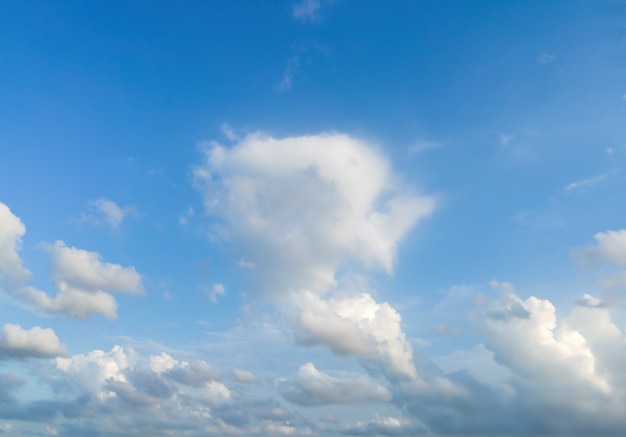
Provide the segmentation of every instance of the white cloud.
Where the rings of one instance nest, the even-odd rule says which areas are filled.
[[[392,172],[389,164],[371,145],[346,135],[332,134],[276,139],[259,134],[247,137],[229,150],[213,142],[205,148],[205,163],[193,170],[197,188],[202,192],[207,212],[222,219],[229,238],[236,240],[243,249],[245,256],[255,260],[254,273],[260,294],[276,301],[298,329],[304,342],[325,344],[338,353],[353,353],[373,360],[395,376],[413,377],[415,373],[411,360],[411,348],[400,328],[400,316],[389,304],[376,302],[363,288],[368,289],[366,282],[339,291],[336,272],[347,264],[392,273],[397,244],[407,231],[435,208],[435,198],[416,194],[402,185]],[[335,336],[328,328],[331,324],[347,328]]]
[[[54,282],[58,293],[53,297],[31,286],[25,285],[31,276],[29,271],[22,266],[22,261],[18,252],[25,229],[21,221],[4,204],[0,203],[0,285],[5,293],[22,302],[44,312],[82,319],[99,313],[109,318],[116,318],[117,303],[110,292],[142,293],[143,289],[141,277],[133,267],[123,267],[119,265],[104,262],[99,254],[67,246],[60,240],[51,245],[45,245],[51,254],[54,274]]]
[[[575,189],[589,188],[598,184],[605,180],[607,175],[601,175],[586,179],[568,184],[564,189],[564,191],[571,191]]]
[[[500,145],[504,147],[508,146],[514,139],[515,137],[515,135],[511,134],[501,134],[499,138]]]
[[[294,18],[300,19],[304,21],[308,20],[313,21],[319,17],[318,13],[321,6],[320,0],[301,0],[300,2],[296,3],[292,6],[292,11]]]
[[[160,355],[151,355],[149,361],[151,370],[158,374],[168,371],[176,367],[179,362],[163,351]]]
[[[49,328],[34,327],[27,330],[18,325],[12,324],[5,324],[0,334],[0,360],[14,358],[49,358],[67,355],[67,351],[64,345],[60,343],[59,339],[53,330]]]
[[[256,379],[253,373],[252,372],[235,368],[234,370],[233,368],[233,374],[235,377],[237,381],[245,383],[252,383],[256,381]]]
[[[366,422],[360,421],[341,428],[342,434],[352,435],[375,436],[404,436],[427,435],[427,430],[420,424],[414,424],[409,420],[405,418],[400,418],[375,414],[373,418]]]
[[[65,283],[82,290],[89,291],[105,290],[115,292],[141,293],[143,291],[141,277],[133,267],[122,267],[121,265],[104,262],[98,253],[66,246],[63,241],[57,241],[53,244],[46,246],[51,254],[55,279],[56,283]]]
[[[223,284],[219,283],[215,283],[212,288],[209,294],[209,298],[213,303],[217,303],[218,296],[220,296],[226,293],[226,290]]]
[[[442,144],[438,142],[429,140],[418,140],[410,146],[408,150],[409,154],[413,155],[429,150],[440,148]]]
[[[239,137],[228,123],[222,123],[221,127],[221,131],[225,138],[229,140],[230,141],[235,141],[239,140]]]
[[[141,277],[133,267],[122,267],[121,265],[104,262],[98,253],[66,246],[63,241],[57,241],[53,244],[45,246],[51,254],[54,274],[54,280],[57,292],[53,298],[41,291],[28,287],[21,290],[19,294],[24,300],[45,312],[59,314],[74,318],[83,319],[99,313],[108,318],[116,318],[117,304],[115,299],[109,292],[124,292],[136,294],[143,292]]]
[[[292,88],[294,76],[300,65],[300,61],[299,56],[294,56],[288,60],[286,67],[284,71],[281,79],[277,86],[279,91],[287,91]]]
[[[388,376],[396,378],[416,378],[417,372],[413,363],[412,348],[401,328],[401,318],[399,313],[386,302],[378,303],[367,293],[349,296],[334,296],[327,300],[308,292],[293,299],[300,310],[291,310],[290,317],[295,317],[294,324],[298,329],[298,343],[306,345],[324,344],[340,355],[352,354],[381,363]]]
[[[117,395],[106,386],[107,382],[127,382],[125,371],[135,365],[137,356],[134,350],[118,346],[114,346],[110,352],[105,352],[101,350],[95,350],[88,353],[75,355],[68,358],[56,358],[56,367],[69,378],[68,384],[72,386],[78,393],[94,395],[102,401]]]
[[[527,385],[544,390],[548,387],[560,388],[574,385],[582,388],[587,387],[605,394],[610,393],[611,387],[605,375],[600,372],[596,365],[596,360],[588,342],[581,333],[566,323],[557,324],[556,310],[550,301],[531,297],[524,301],[517,296],[509,286],[501,287],[502,295],[500,300],[491,304],[481,323],[486,340],[485,346],[493,352],[496,360],[524,379]]]
[[[184,362],[177,363],[171,368],[162,373],[169,378],[181,384],[193,387],[203,387],[208,385],[214,388],[219,386],[211,383],[221,378],[220,372],[212,367],[204,361],[196,361],[192,362],[182,361]]]
[[[24,225],[18,217],[14,215],[5,203],[0,202],[0,287],[4,289],[8,293],[15,288],[20,286],[31,278],[31,274],[27,269],[23,267],[19,252],[21,245],[21,241],[26,229]]]
[[[127,217],[139,216],[137,210],[131,206],[120,207],[117,203],[104,197],[100,197],[89,201],[89,212],[83,216],[83,219],[97,224],[103,222],[114,228],[119,228]]]
[[[359,404],[371,402],[387,402],[391,400],[391,393],[384,387],[365,376],[333,377],[320,371],[310,362],[301,367],[292,381],[281,381],[279,387],[285,398],[296,404],[308,406],[330,404]]]
[[[556,61],[557,57],[555,54],[541,53],[543,54],[540,54],[536,61],[541,64],[547,64]]]
[[[240,268],[249,269],[254,269],[256,268],[256,264],[254,262],[246,260],[246,259],[242,257],[238,262],[237,264]]]
[[[597,264],[606,263],[618,265],[626,265],[626,229],[616,231],[610,230],[606,232],[599,232],[594,235],[597,245],[573,250],[572,255],[578,263],[584,266],[589,266]]]

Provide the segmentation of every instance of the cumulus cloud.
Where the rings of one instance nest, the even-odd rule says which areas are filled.
[[[122,207],[112,200],[102,197],[89,201],[89,209],[87,213],[83,215],[83,220],[96,224],[104,223],[114,228],[119,228],[127,217],[137,217],[139,214],[135,208],[131,206],[126,206]]]
[[[104,435],[125,435],[130,428],[144,435],[167,436],[184,434],[193,437],[209,435],[237,435],[306,434],[312,432],[303,418],[292,412],[275,399],[251,397],[245,391],[234,396],[227,384],[217,380],[219,372],[204,361],[180,361],[166,353],[143,357],[130,348],[116,346],[108,352],[98,350],[55,360],[55,368],[45,373],[43,381],[48,382],[55,399],[46,402],[46,421],[58,416],[56,427],[66,432],[71,429],[79,435],[89,435],[87,430],[96,428]],[[12,418],[35,408],[36,404],[25,404],[9,412],[0,409],[0,417]],[[15,388],[17,384],[7,384],[7,394]],[[242,371],[245,379],[249,380],[250,373]],[[0,397],[3,388],[0,375]]]
[[[5,324],[0,334],[0,360],[5,359],[12,359],[27,358],[31,357],[36,358],[50,358],[67,355],[67,351],[64,345],[60,343],[59,339],[53,330],[49,328],[34,327],[30,329],[23,329],[21,326],[13,324]]]
[[[386,302],[377,303],[370,294],[365,293],[349,296],[334,296],[327,300],[310,293],[304,293],[293,299],[298,308],[291,311],[290,316],[295,318],[294,324],[298,329],[298,343],[306,345],[324,344],[340,355],[352,354],[368,359],[380,362],[389,376],[414,378],[418,374],[413,363],[411,346],[401,328],[401,318],[399,313]]]
[[[510,288],[510,284],[502,288],[502,298],[491,305],[482,324],[486,338],[486,347],[493,351],[496,361],[504,363],[510,369],[520,376],[528,379],[528,384],[537,384],[544,387],[548,384],[558,385],[560,383],[567,385],[576,380],[578,384],[587,384],[591,387],[607,394],[611,389],[606,379],[596,368],[595,358],[585,338],[578,330],[572,329],[565,324],[558,325],[554,305],[549,301],[530,296],[526,301],[519,298]],[[497,314],[498,318],[491,315]]]
[[[12,213],[6,205],[0,203],[0,286],[3,291],[17,300],[43,312],[81,319],[97,314],[110,318],[116,318],[117,304],[111,292],[141,293],[143,289],[141,277],[134,267],[125,267],[103,261],[99,253],[66,246],[64,242],[58,240],[53,244],[44,246],[51,254],[54,276],[54,283],[58,293],[53,297],[27,284],[31,277],[30,272],[22,266],[22,261],[18,252],[25,229],[20,219]]]
[[[574,250],[572,254],[576,260],[583,266],[588,266],[601,263],[606,263],[618,265],[626,265],[626,229],[616,231],[610,230],[606,232],[601,232],[594,234],[597,245]]]
[[[135,294],[141,293],[143,289],[141,277],[134,267],[122,267],[121,265],[104,262],[98,253],[66,246],[63,241],[57,241],[53,244],[45,246],[51,254],[54,274],[54,282],[58,293],[52,298],[45,293],[28,287],[19,292],[23,298],[44,312],[64,315],[72,318],[83,319],[97,314],[101,314],[108,318],[116,318],[117,302],[110,292],[125,292]]]
[[[80,394],[92,395],[101,400],[112,398],[116,394],[107,387],[107,383],[116,382],[127,382],[125,371],[133,367],[137,361],[137,355],[134,350],[115,346],[109,353],[101,350],[95,350],[85,354],[79,354],[69,357],[56,359],[56,366],[68,379],[68,384]]]
[[[401,418],[386,416],[382,416],[377,414],[370,420],[365,422],[361,421],[340,428],[339,432],[348,435],[375,436],[403,436],[428,435],[427,430],[420,424],[415,424],[405,418]]]
[[[626,286],[626,270],[622,270],[626,264],[626,229],[615,231],[611,230],[594,234],[596,245],[576,249],[572,250],[571,254],[578,264],[586,268],[592,268],[607,267],[600,272],[599,283],[608,287],[617,287]]]
[[[293,380],[280,382],[280,390],[285,398],[294,403],[300,405],[308,406],[330,404],[359,404],[371,402],[387,402],[391,400],[391,393],[384,387],[365,376],[333,377],[320,371],[310,362],[300,367]]]
[[[241,245],[246,259],[254,259],[258,291],[278,304],[297,328],[302,343],[325,344],[339,354],[356,354],[379,363],[394,376],[415,377],[415,370],[411,362],[411,349],[400,328],[400,315],[387,303],[377,303],[370,294],[356,288],[340,290],[337,272],[349,263],[365,269],[381,269],[391,275],[399,241],[418,221],[432,212],[435,206],[434,197],[419,195],[403,186],[386,159],[370,144],[346,135],[330,134],[278,139],[254,133],[228,149],[216,143],[204,144],[204,163],[193,169],[195,184],[203,195],[206,210],[223,224],[226,237]],[[343,328],[331,333],[330,325]]]
[[[8,206],[0,202],[0,287],[8,292],[20,286],[31,278],[30,272],[22,265],[22,261],[19,253],[22,238],[25,234],[26,228],[20,219],[12,213]]]

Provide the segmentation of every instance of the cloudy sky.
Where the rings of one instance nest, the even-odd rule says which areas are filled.
[[[0,9],[0,435],[15,436],[411,436],[622,436],[626,434],[626,63],[626,3],[615,1],[429,1],[285,0],[188,2],[7,0]]]

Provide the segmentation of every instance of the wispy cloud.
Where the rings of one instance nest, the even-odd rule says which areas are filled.
[[[303,0],[299,2],[292,5],[292,9],[293,17],[300,20],[305,21],[313,21],[319,18],[319,11],[321,7],[320,0]]]
[[[544,64],[552,63],[552,62],[556,61],[557,57],[555,54],[543,53],[538,56],[538,57],[536,61],[537,63]]]
[[[225,138],[226,138],[230,141],[236,141],[240,138],[239,137],[228,123],[222,123],[221,127],[221,131]]]
[[[602,182],[607,178],[607,174],[603,174],[590,178],[584,179],[579,181],[573,182],[564,187],[564,191],[569,192],[579,189],[589,188],[597,185]]]
[[[82,214],[81,218],[77,221],[87,222],[96,225],[105,224],[113,228],[118,228],[122,225],[126,218],[132,217],[136,218],[140,217],[140,214],[136,208],[132,206],[120,206],[115,202],[104,197],[100,197],[89,201],[88,210]]]
[[[294,76],[300,65],[300,59],[298,55],[289,59],[286,66],[281,79],[277,86],[279,91],[287,91],[292,88]]]
[[[501,134],[499,138],[499,142],[501,146],[508,146],[515,137],[515,135],[511,134]]]
[[[225,294],[226,290],[224,285],[220,283],[215,283],[212,288],[211,290],[208,294],[209,298],[213,303],[217,303],[218,296]]]
[[[428,140],[418,140],[409,147],[408,151],[410,155],[414,155],[429,150],[440,148],[442,145],[442,143],[434,141]]]

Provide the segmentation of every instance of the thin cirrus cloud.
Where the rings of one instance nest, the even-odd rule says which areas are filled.
[[[288,60],[285,68],[282,75],[281,79],[277,85],[277,90],[283,92],[288,91],[292,88],[295,75],[298,70],[300,66],[300,60],[299,56],[294,56]]]
[[[294,18],[304,21],[313,21],[319,18],[319,11],[321,7],[321,0],[302,0],[292,5],[292,13]]]
[[[142,276],[132,267],[125,267],[103,261],[98,253],[67,246],[63,241],[43,245],[51,254],[54,284],[57,292],[52,298],[46,293],[27,284],[32,274],[23,266],[19,251],[26,228],[19,218],[4,204],[0,202],[0,269],[0,286],[5,293],[18,301],[39,311],[78,319],[82,319],[98,314],[111,318],[116,318],[117,304],[111,292],[143,293]]]
[[[104,224],[114,229],[119,228],[127,218],[138,218],[140,215],[136,208],[132,206],[120,206],[115,202],[109,199],[102,197],[89,201],[88,211],[82,215],[82,221],[94,224],[95,225]]]

